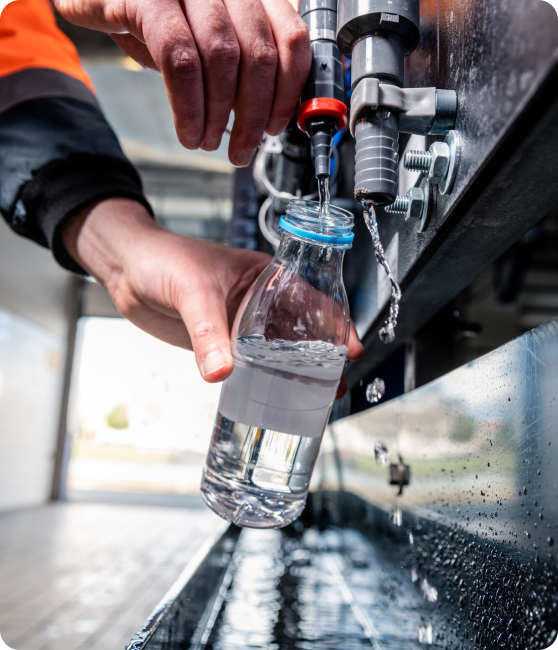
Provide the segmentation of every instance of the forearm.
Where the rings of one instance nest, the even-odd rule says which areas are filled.
[[[140,245],[140,240],[154,235],[162,230],[153,220],[144,205],[133,200],[122,198],[110,198],[86,206],[66,220],[61,227],[61,241],[66,251],[75,262],[110,290],[117,286],[120,278],[130,264],[127,252],[132,260]]]

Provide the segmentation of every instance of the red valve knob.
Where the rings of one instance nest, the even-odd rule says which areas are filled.
[[[302,103],[297,110],[297,121],[299,128],[306,133],[306,125],[309,119],[313,117],[319,117],[328,116],[336,118],[339,124],[339,130],[343,129],[347,124],[347,106],[342,102],[332,98],[315,98]]]

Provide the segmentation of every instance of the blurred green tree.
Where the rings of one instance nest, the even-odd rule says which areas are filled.
[[[121,404],[116,406],[112,412],[107,416],[107,422],[108,426],[116,430],[121,430],[125,429],[129,427],[128,413],[128,409],[126,405]]]

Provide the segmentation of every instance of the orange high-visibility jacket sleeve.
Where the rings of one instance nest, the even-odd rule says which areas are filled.
[[[47,68],[60,71],[81,81],[93,91],[93,84],[81,65],[76,48],[66,35],[58,28],[48,0],[15,0],[5,8],[0,19],[0,77],[25,69],[34,68]]]
[[[98,105],[91,82],[81,65],[75,47],[57,27],[53,13],[47,0],[15,0],[5,8],[0,16],[0,214],[15,232],[51,249],[56,260],[65,268],[78,273],[85,273],[66,251],[61,236],[61,226],[67,218],[86,206],[108,198],[120,197],[137,201],[152,215],[151,208],[143,192],[140,175],[125,156],[116,137]]]
[[[76,48],[57,26],[54,15],[48,0],[15,0],[5,7],[0,17],[0,111],[6,110],[19,102],[46,96],[61,96],[70,97],[91,103],[96,103],[93,84],[81,65]]]

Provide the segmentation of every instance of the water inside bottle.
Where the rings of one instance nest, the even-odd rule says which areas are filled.
[[[311,475],[345,361],[348,348],[320,341],[301,341],[267,340],[262,335],[247,335],[233,341],[234,370],[223,386],[215,427],[202,482],[202,494],[210,507],[226,519],[242,526],[268,528],[285,526],[298,517],[304,507]]]

